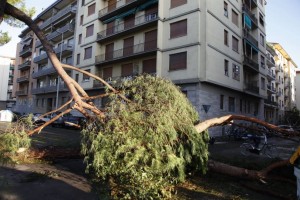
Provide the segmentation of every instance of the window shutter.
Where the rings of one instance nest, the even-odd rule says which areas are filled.
[[[187,19],[176,22],[170,24],[170,38],[174,38],[187,35],[187,20],[185,20]]]
[[[187,69],[185,68],[187,68],[187,52],[183,52],[181,53],[171,54],[169,58],[170,58],[169,65],[169,70]]]
[[[184,4],[187,4],[187,0],[171,0],[171,8],[174,8],[180,6]]]

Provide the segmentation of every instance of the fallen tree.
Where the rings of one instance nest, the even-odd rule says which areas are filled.
[[[9,15],[24,22],[36,35],[40,40],[52,64],[61,78],[66,84],[70,92],[72,99],[53,112],[63,111],[45,124],[28,132],[28,136],[39,132],[45,127],[63,115],[75,109],[82,113],[88,119],[88,123],[83,132],[82,151],[89,168],[98,178],[109,183],[113,192],[110,194],[116,198],[127,198],[150,197],[154,198],[169,197],[172,193],[173,189],[172,185],[184,180],[186,172],[196,170],[205,173],[208,167],[215,172],[225,173],[229,175],[260,180],[266,178],[268,170],[258,172],[232,166],[208,160],[208,128],[229,123],[233,120],[242,120],[260,124],[275,131],[280,132],[287,136],[292,136],[297,134],[288,132],[273,125],[257,119],[239,115],[229,115],[196,123],[198,119],[198,115],[182,93],[172,83],[162,79],[148,76],[138,77],[128,82],[124,82],[116,89],[110,85],[101,78],[72,66],[60,63],[51,45],[46,39],[45,35],[33,21],[24,13],[8,3],[4,3],[4,10],[0,10],[0,18],[5,14]],[[64,68],[75,70],[85,74],[103,83],[107,88],[107,94],[90,97],[78,83],[67,74]],[[93,104],[92,99],[108,96],[111,101],[104,111]],[[281,166],[287,164],[285,161],[273,166]],[[1,0],[2,3],[7,1]]]

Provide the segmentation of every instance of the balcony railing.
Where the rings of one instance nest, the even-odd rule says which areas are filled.
[[[16,91],[16,95],[19,96],[24,96],[28,95],[28,91],[26,90],[18,90],[20,91]]]
[[[70,12],[75,14],[77,9],[77,6],[74,6],[70,5],[61,10],[52,17],[49,18],[45,21],[39,26],[41,30],[42,29],[43,29],[50,25],[50,24],[55,22],[59,20],[59,19],[63,17],[67,14],[70,13]]]
[[[105,15],[116,10],[129,4],[135,2],[139,0],[118,0],[120,1],[115,2],[117,3],[111,4],[103,9],[99,11],[98,16],[100,18]]]
[[[49,85],[44,87],[38,88],[36,88],[32,89],[32,94],[41,94],[50,93],[57,92],[57,85]],[[66,91],[67,88],[65,84],[63,83],[59,85],[59,91]]]
[[[281,97],[282,95],[281,91],[278,91],[276,94],[276,96]]]
[[[18,78],[17,79],[17,83],[26,82],[30,81],[29,80],[29,75],[25,75],[23,76],[22,76]]]
[[[27,56],[31,55],[32,51],[32,48],[26,48],[24,49],[19,52],[19,56],[22,57],[29,57]]]
[[[249,7],[245,4],[243,4],[242,10],[249,16],[253,23],[253,25],[256,25],[253,27],[258,27],[258,20],[255,15],[255,14],[252,13]]]
[[[151,22],[156,21],[158,18],[158,13],[156,12],[154,13],[137,17],[133,20],[135,22],[131,24],[133,25],[126,26],[124,22],[105,30],[98,33],[97,36],[97,41],[100,41],[110,36],[115,35],[119,33],[123,32],[127,30],[134,29],[132,28],[138,27],[142,25],[147,24]]]
[[[273,93],[276,93],[276,89],[270,85],[268,83],[267,85],[267,89]]]
[[[73,45],[71,44],[63,44],[63,46],[60,46],[54,49],[55,53],[58,54],[66,52],[72,52],[73,50]],[[44,53],[40,55],[35,57],[33,61],[36,63],[40,63],[49,57],[46,55],[48,54]]]
[[[269,78],[270,76],[271,79],[275,79],[276,77],[276,75],[272,72],[273,71],[269,69],[267,74]]]
[[[127,57],[129,57],[146,53],[157,50],[157,40],[154,40],[149,42],[137,44],[138,45],[130,46],[125,48],[110,52],[108,52],[105,54],[99,55],[95,57],[96,64],[102,63],[119,59]]]
[[[33,38],[34,37],[30,34],[26,35],[25,37],[23,37],[21,42],[23,42],[23,43],[28,41],[29,40]]]
[[[259,66],[258,62],[249,57],[245,55],[244,58],[243,64],[248,66],[255,70],[255,71],[259,72]]]
[[[51,65],[47,66],[49,67],[45,67],[32,74],[32,78],[36,79],[36,78],[52,74],[55,74],[56,72],[55,68]],[[70,64],[68,65],[73,65],[73,63],[71,62],[64,62],[64,61],[61,63]],[[71,71],[68,69],[66,69],[66,71]]]
[[[269,53],[267,56],[267,62],[269,66],[275,66],[275,62],[273,57],[269,56],[271,55]]]
[[[19,65],[18,66],[18,70],[24,70],[29,69],[31,65],[31,61],[29,60],[28,60],[23,63]]]
[[[246,90],[253,93],[259,94],[259,87],[257,86],[257,82],[255,81],[251,82],[249,82],[245,84],[245,90]]]
[[[73,35],[74,29],[74,24],[68,24],[51,33],[46,37],[48,41],[52,40],[56,40],[57,38],[61,38],[61,37],[63,33],[65,38],[71,35],[72,33]],[[41,46],[41,42],[39,41],[37,41],[35,45],[35,47],[37,47]],[[70,34],[67,34],[68,33]]]
[[[258,41],[249,33],[250,32],[245,29],[243,29],[243,34],[244,38],[245,38],[253,45],[257,48],[258,48]]]
[[[278,103],[269,99],[265,100],[264,99],[264,103],[270,105],[277,107],[278,105]]]

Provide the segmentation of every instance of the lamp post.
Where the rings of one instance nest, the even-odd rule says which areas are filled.
[[[58,109],[58,104],[59,94],[59,90],[60,78],[58,74],[57,79],[57,84],[56,99],[56,109]],[[63,37],[63,32],[58,32],[60,31],[56,30],[57,32],[61,33],[61,41],[60,52],[59,61],[61,62],[62,53],[63,43],[64,38]]]

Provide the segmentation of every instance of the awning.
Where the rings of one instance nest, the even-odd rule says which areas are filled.
[[[252,22],[250,17],[246,14],[244,14],[244,21],[246,26],[250,29],[252,29]]]

